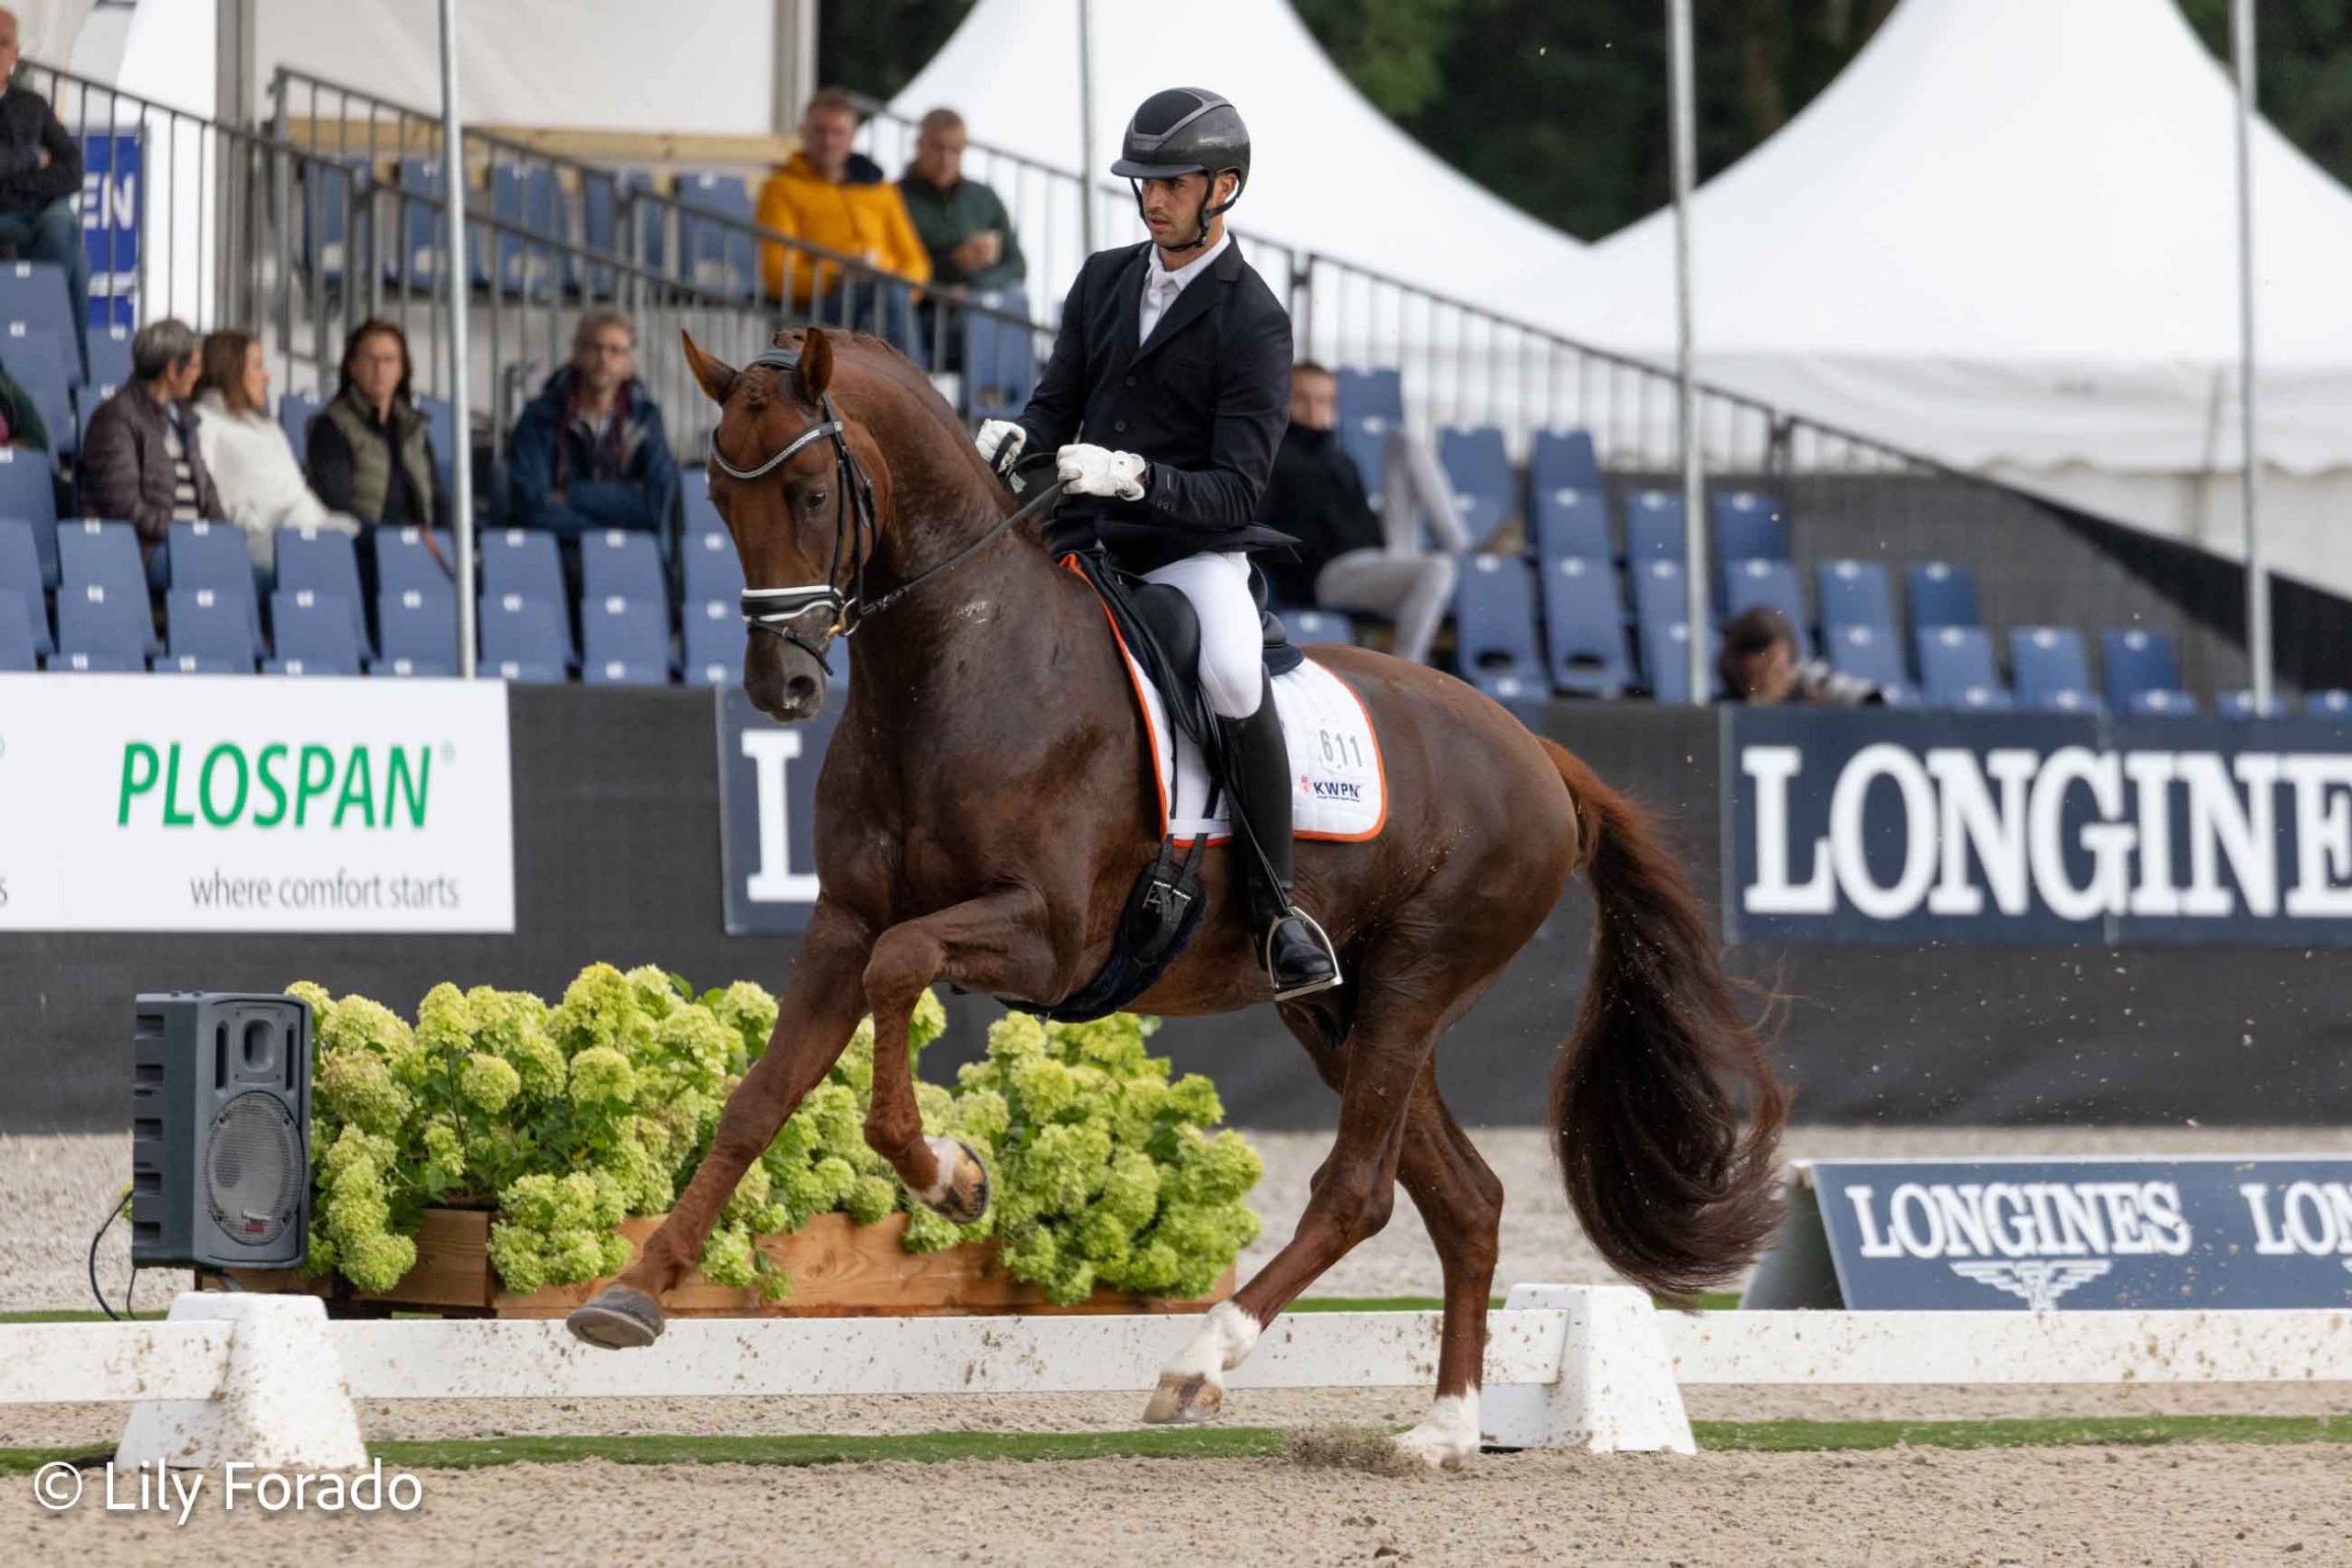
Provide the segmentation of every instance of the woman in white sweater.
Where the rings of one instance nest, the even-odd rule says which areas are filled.
[[[283,430],[269,414],[269,377],[260,339],[247,333],[227,331],[212,333],[203,344],[196,436],[205,464],[211,472],[225,513],[244,533],[251,557],[258,568],[268,569],[274,558],[274,534],[278,527],[310,525],[356,535],[362,526],[356,519],[329,510],[312,491]]]

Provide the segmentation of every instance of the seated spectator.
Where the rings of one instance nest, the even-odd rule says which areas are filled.
[[[20,61],[18,19],[14,12],[0,7],[0,243],[13,247],[17,258],[57,263],[65,270],[77,354],[86,371],[89,266],[81,221],[73,206],[83,186],[84,163],[78,141],[62,124],[46,98],[12,80]]]
[[[1025,261],[1008,214],[1000,197],[988,185],[961,176],[961,164],[967,146],[966,124],[954,109],[940,107],[928,112],[920,122],[915,155],[898,186],[913,227],[928,254],[933,281],[982,293],[1018,288],[1025,277]]]
[[[517,420],[511,444],[510,466],[515,510],[523,525],[576,535],[584,529],[612,527],[658,532],[669,522],[680,480],[658,406],[636,374],[634,329],[627,314],[609,307],[588,310],[576,325],[572,363],[554,374]]]
[[[378,318],[360,322],[346,341],[336,394],[310,423],[306,466],[314,492],[326,506],[375,526],[450,526],[450,509],[431,446],[426,416],[413,405],[412,391],[413,364],[404,334],[392,322]]]
[[[1731,700],[1759,705],[1883,705],[1886,700],[1885,692],[1871,682],[1836,671],[1825,660],[1799,659],[1794,630],[1782,612],[1767,605],[1757,605],[1734,617],[1724,628],[1718,671]]]
[[[1262,564],[1276,602],[1388,616],[1396,623],[1396,656],[1424,663],[1450,605],[1456,577],[1454,556],[1469,547],[1448,483],[1426,444],[1399,433],[1392,437],[1382,511],[1374,516],[1355,465],[1336,438],[1337,379],[1329,369],[1305,360],[1292,371],[1289,423],[1259,509],[1259,519],[1299,540],[1294,561],[1271,551]],[[1424,540],[1424,525],[1443,545],[1432,550]]]
[[[356,535],[358,520],[332,511],[312,491],[282,426],[269,414],[269,378],[264,349],[255,334],[232,331],[212,333],[204,340],[196,409],[198,414],[198,445],[229,520],[244,532],[249,553],[257,567],[267,568],[274,558],[275,530],[283,526],[314,526]]]
[[[28,391],[0,366],[0,443],[10,446],[40,451],[46,456],[53,455],[51,437],[35,401]]]
[[[858,119],[849,96],[838,89],[826,89],[812,96],[800,124],[801,150],[765,180],[759,196],[756,217],[762,226],[865,261],[876,268],[918,284],[931,279],[931,263],[898,188],[881,178],[878,167],[851,152]],[[820,296],[830,296],[842,288],[841,268],[831,264],[817,264],[784,246],[763,246],[763,275],[767,293],[806,312]],[[871,287],[852,291],[872,296]]]
[[[224,514],[197,434],[198,416],[187,402],[199,377],[198,339],[191,327],[174,318],[142,327],[132,340],[133,379],[96,409],[83,441],[76,470],[84,515],[132,523],[152,571],[174,521],[223,520]]]

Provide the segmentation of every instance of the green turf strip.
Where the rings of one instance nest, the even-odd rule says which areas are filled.
[[[378,1442],[369,1450],[388,1464],[405,1469],[465,1469],[523,1462],[560,1462],[586,1459],[640,1464],[692,1462],[801,1465],[865,1461],[1036,1461],[1116,1458],[1265,1458],[1283,1453],[1283,1434],[1272,1428],[1213,1427],[1087,1433],[948,1432],[891,1437],[544,1437]],[[1860,1451],[1905,1446],[1961,1449],[2100,1445],[2142,1446],[2185,1443],[2352,1443],[2352,1419],[2214,1416],[1929,1422],[1695,1423],[1694,1433],[1702,1450],[1751,1452]],[[0,1449],[0,1473],[27,1473],[51,1461],[86,1456],[88,1450],[71,1449]]]

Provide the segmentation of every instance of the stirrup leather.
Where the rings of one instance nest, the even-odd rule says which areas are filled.
[[[1285,901],[1286,906],[1268,923],[1261,953],[1261,966],[1272,979],[1273,976],[1273,942],[1275,934],[1283,920],[1294,918],[1303,922],[1312,934],[1331,966],[1331,977],[1285,990],[1277,986],[1273,999],[1278,1003],[1340,987],[1344,982],[1336,951],[1326,931],[1311,915]]]

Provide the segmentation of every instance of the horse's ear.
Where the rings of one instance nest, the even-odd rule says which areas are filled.
[[[805,401],[815,403],[822,398],[829,386],[833,369],[834,358],[828,336],[820,329],[812,327],[806,332],[800,349],[798,369],[801,395]]]
[[[689,333],[682,329],[681,334],[687,366],[702,389],[714,402],[725,405],[740,373],[699,348]]]

